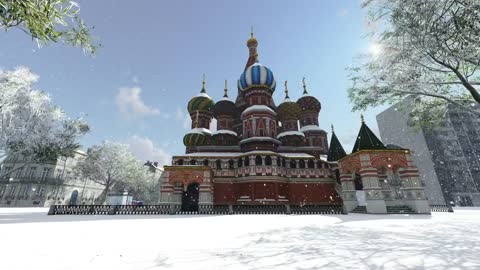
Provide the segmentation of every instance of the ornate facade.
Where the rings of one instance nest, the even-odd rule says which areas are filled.
[[[289,97],[288,84],[284,82],[285,98],[277,106],[272,98],[277,86],[273,72],[267,67],[259,63],[257,50],[258,42],[252,34],[247,43],[249,54],[246,66],[237,83],[238,94],[235,101],[229,98],[226,81],[223,98],[216,102],[208,95],[204,78],[200,93],[189,101],[188,109],[192,122],[191,130],[185,135],[183,141],[186,147],[186,154],[173,157],[172,166],[165,166],[165,171],[161,178],[160,203],[165,204],[176,205],[184,211],[196,211],[199,205],[281,205],[293,206],[314,205],[344,205],[345,211],[351,211],[362,204],[357,203],[357,193],[350,188],[353,177],[359,173],[365,182],[365,191],[368,195],[368,201],[379,198],[387,200],[380,186],[380,180],[385,176],[384,171],[378,172],[375,182],[371,176],[366,174],[370,165],[355,161],[359,159],[366,159],[365,155],[371,155],[360,151],[347,157],[336,136],[332,136],[332,148],[328,146],[327,133],[319,127],[320,101],[308,93],[306,83],[303,79],[303,95],[296,101]],[[390,150],[382,155],[392,154],[392,159],[399,160],[398,153],[402,153],[407,161],[407,150]],[[386,207],[367,208],[367,212],[378,213],[387,212]],[[208,130],[214,117],[217,121],[217,127],[215,133]],[[407,172],[411,172],[413,165],[405,160]],[[370,190],[382,191],[380,195],[371,195]],[[347,167],[352,163],[361,167]]]

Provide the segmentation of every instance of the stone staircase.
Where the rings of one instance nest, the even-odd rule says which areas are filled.
[[[356,213],[365,214],[367,213],[366,208],[366,206],[358,206],[349,213]]]
[[[403,205],[400,205],[396,206],[387,206],[387,213],[390,214],[415,214],[415,213],[410,207]]]

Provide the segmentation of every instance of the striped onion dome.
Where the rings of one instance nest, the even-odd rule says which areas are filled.
[[[201,128],[195,128],[190,131],[184,136],[183,141],[184,145],[188,147],[205,145],[208,141],[211,136],[211,132],[207,129]]]
[[[247,68],[242,74],[238,83],[239,89],[243,91],[248,89],[252,87],[265,87],[269,89],[273,92],[275,90],[276,84],[272,71],[266,67],[259,63],[255,63]]]
[[[200,93],[200,94],[193,98],[189,101],[187,109],[190,114],[193,112],[198,111],[213,111],[215,104],[212,98],[205,93]]]

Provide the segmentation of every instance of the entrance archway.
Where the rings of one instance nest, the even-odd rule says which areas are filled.
[[[195,212],[198,211],[199,195],[199,184],[197,183],[192,183],[187,186],[187,190],[183,192],[182,201],[181,211]]]
[[[69,205],[77,205],[78,191],[76,190],[74,190],[71,195]]]

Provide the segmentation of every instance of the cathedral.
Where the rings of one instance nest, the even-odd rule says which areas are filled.
[[[180,211],[195,212],[203,205],[216,207],[261,206],[279,206],[287,209],[305,207],[337,206],[342,208],[344,213],[352,212],[367,213],[394,213],[400,211],[410,213],[429,213],[430,209],[415,165],[410,157],[410,150],[391,145],[384,145],[367,126],[362,117],[360,130],[352,153],[347,155],[333,129],[329,145],[326,131],[319,126],[320,101],[309,93],[303,78],[303,95],[296,101],[290,98],[287,81],[283,84],[285,96],[280,104],[275,104],[273,97],[277,84],[273,72],[258,61],[258,42],[252,32],[247,44],[249,56],[245,67],[237,82],[238,96],[234,99],[229,96],[226,80],[223,98],[216,102],[208,95],[204,77],[200,93],[188,102],[188,111],[192,120],[192,126],[183,139],[186,149],[185,154],[172,157],[172,166],[165,166],[160,181],[160,204],[174,205]],[[216,132],[209,129],[213,118],[216,118]]]

